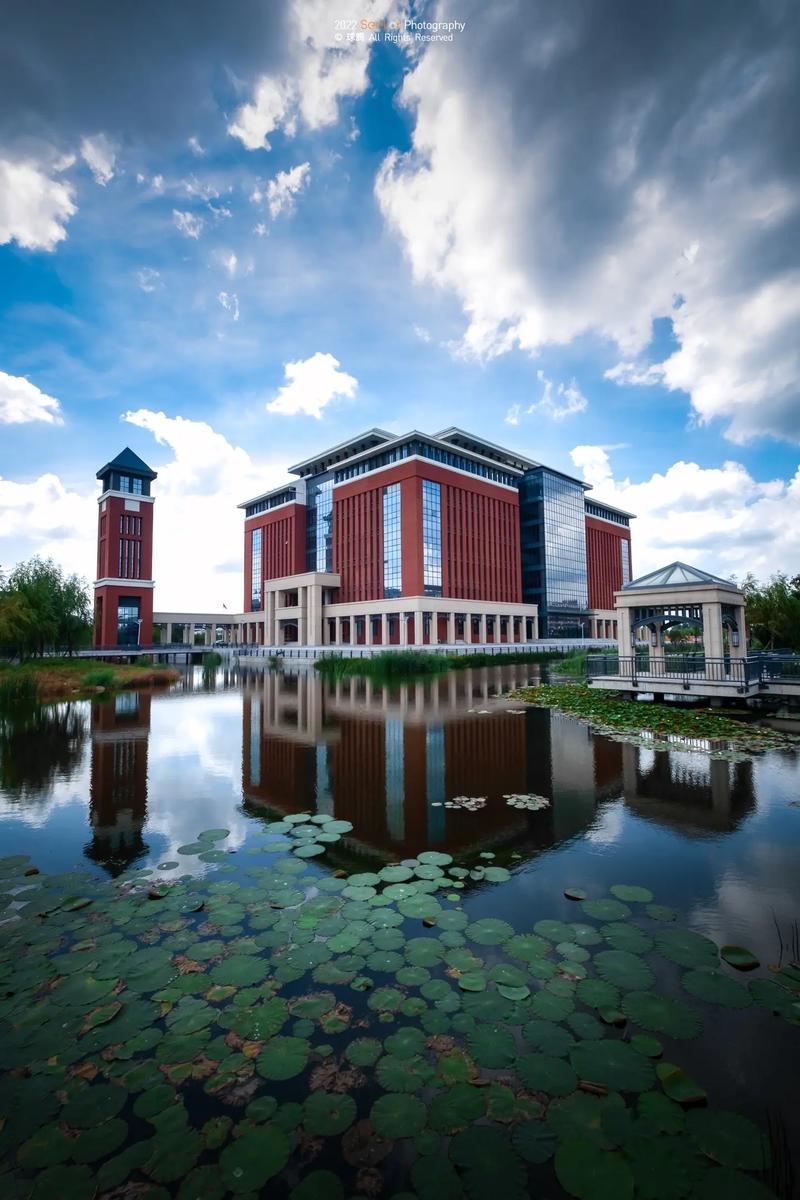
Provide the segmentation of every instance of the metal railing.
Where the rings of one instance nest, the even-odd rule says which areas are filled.
[[[800,685],[800,655],[780,655],[758,654],[743,658],[731,657],[711,658],[701,653],[653,655],[644,652],[629,656],[605,655],[591,655],[587,657],[586,672],[588,678],[613,677],[629,680],[633,683],[655,681],[663,685],[686,685],[705,682],[734,684],[743,688],[755,686],[768,686],[770,682]]]
[[[467,643],[408,645],[395,644],[302,646],[285,645],[279,646],[246,645],[225,647],[241,658],[278,658],[284,661],[313,661],[325,657],[360,658],[370,657],[379,653],[419,652],[451,656],[490,655],[500,657],[509,654],[526,653],[533,654],[555,652],[570,654],[581,648],[607,646],[611,642],[607,640],[575,640],[568,641],[542,640],[535,643],[527,642],[488,644]]]

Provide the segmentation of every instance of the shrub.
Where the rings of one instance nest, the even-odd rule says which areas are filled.
[[[83,687],[93,687],[97,686],[110,687],[114,684],[114,672],[112,668],[108,667],[91,669],[81,676],[80,682]]]

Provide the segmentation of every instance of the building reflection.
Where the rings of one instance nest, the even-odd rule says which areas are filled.
[[[753,774],[754,760],[734,761],[711,758],[708,751],[695,753],[671,753],[623,743],[622,750],[625,805],[638,815],[660,824],[670,826],[687,835],[733,831],[756,807]]]
[[[470,669],[389,688],[361,676],[329,683],[312,672],[295,674],[263,673],[248,675],[243,682],[243,792],[248,810],[284,813],[314,808],[354,823],[354,837],[366,848],[396,857],[411,856],[425,847],[461,852],[506,845],[533,853],[584,830],[594,822],[598,805],[620,793],[622,782],[622,745],[593,737],[585,725],[545,710],[509,711],[491,698],[532,680],[530,664]],[[508,793],[544,795],[552,802],[548,808],[535,812],[511,808],[502,799]],[[488,798],[486,806],[476,812],[444,807],[459,796]]]
[[[142,833],[147,815],[148,781],[148,742],[150,727],[152,695],[148,692],[123,691],[105,701],[93,704],[91,710],[90,822],[93,836],[85,849],[86,856],[105,868],[113,877],[118,875],[149,852]]]

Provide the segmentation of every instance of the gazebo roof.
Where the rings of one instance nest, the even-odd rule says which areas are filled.
[[[625,592],[638,589],[649,590],[667,587],[716,586],[738,591],[737,585],[730,580],[726,580],[680,561],[676,561],[664,567],[631,581],[622,587]]]

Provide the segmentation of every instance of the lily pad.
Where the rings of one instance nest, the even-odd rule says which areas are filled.
[[[78,1128],[88,1128],[116,1116],[124,1106],[128,1095],[123,1088],[109,1084],[96,1084],[77,1092],[61,1111],[61,1118],[67,1125]]]
[[[642,903],[647,904],[653,902],[653,894],[650,890],[640,886],[620,884],[616,884],[609,888],[610,893],[619,900],[628,903]]]
[[[600,1041],[580,1043],[570,1054],[570,1062],[581,1079],[608,1087],[613,1091],[646,1092],[654,1083],[654,1073],[652,1064],[629,1045],[617,1040],[604,1039]]]
[[[517,1064],[517,1072],[525,1085],[533,1091],[545,1093],[552,1096],[565,1096],[574,1091],[578,1082],[576,1074],[572,1067],[562,1059],[549,1054],[536,1053],[519,1058]]]
[[[316,842],[304,842],[293,849],[294,855],[298,858],[305,859],[319,856],[325,852],[326,847]]]
[[[634,1191],[633,1176],[622,1156],[604,1151],[590,1142],[577,1140],[562,1142],[556,1153],[555,1160],[556,1176],[567,1193],[582,1200],[631,1200]]]
[[[601,898],[594,900],[586,900],[581,904],[582,911],[590,918],[607,922],[624,920],[632,915],[631,909],[627,905],[616,899]]]
[[[421,1132],[425,1126],[427,1118],[427,1109],[424,1103],[416,1097],[399,1093],[391,1093],[380,1097],[372,1107],[369,1119],[374,1130],[378,1136],[393,1139],[412,1137]]]
[[[748,989],[718,970],[714,969],[705,970],[699,969],[685,972],[681,981],[683,986],[689,993],[706,1002],[734,1009],[741,1009],[750,1005],[752,998]]]
[[[289,1194],[289,1200],[344,1200],[344,1187],[338,1176],[331,1171],[323,1170],[316,1170],[309,1173]]]
[[[749,971],[757,968],[760,964],[759,959],[750,951],[743,947],[735,945],[725,945],[720,948],[720,955],[728,964],[736,969],[743,971]]]
[[[303,1124],[310,1133],[325,1136],[332,1136],[342,1133],[351,1126],[356,1116],[356,1103],[349,1094],[331,1094],[321,1091],[317,1091],[308,1096],[303,1105],[304,1111]]]
[[[665,957],[681,966],[689,968],[715,968],[718,964],[718,950],[713,941],[691,930],[678,928],[658,930],[655,935],[656,949]]]
[[[653,972],[642,959],[631,953],[620,950],[599,951],[594,957],[593,964],[602,979],[623,990],[645,991],[655,982]]]
[[[428,1118],[431,1128],[442,1134],[453,1134],[465,1128],[484,1114],[485,1108],[485,1098],[481,1089],[468,1083],[455,1083],[445,1091],[436,1095],[431,1105]]]
[[[310,1043],[305,1039],[279,1035],[272,1038],[266,1045],[256,1060],[257,1069],[260,1075],[267,1079],[278,1081],[289,1079],[301,1073],[307,1064],[310,1051]]]
[[[258,1192],[267,1182],[281,1171],[288,1161],[290,1150],[290,1143],[286,1134],[273,1125],[265,1125],[244,1134],[232,1142],[221,1152],[219,1164],[227,1186],[234,1193]]]
[[[506,921],[496,918],[482,918],[467,925],[465,931],[466,937],[480,945],[491,946],[500,945],[512,936],[514,932],[513,927]]]
[[[468,1036],[468,1045],[470,1053],[478,1065],[490,1069],[508,1068],[515,1061],[517,1054],[515,1039],[510,1031],[496,1025],[480,1024]]]
[[[768,1139],[750,1120],[736,1113],[705,1109],[698,1109],[688,1113],[686,1120],[686,1129],[704,1155],[723,1166],[756,1171],[769,1169],[771,1159]]]
[[[669,1098],[686,1107],[705,1104],[707,1097],[705,1091],[685,1074],[682,1069],[674,1064],[664,1062],[656,1065],[656,1073],[665,1093]]]
[[[623,1011],[628,1018],[643,1029],[658,1032],[677,1039],[695,1038],[702,1030],[702,1021],[693,1010],[678,1000],[644,991],[633,991],[624,996],[621,1003]]]
[[[551,1021],[535,1019],[528,1022],[523,1028],[523,1037],[531,1048],[546,1054],[561,1057],[565,1056],[575,1044],[575,1040],[569,1032],[559,1025]]]
[[[512,1143],[515,1149],[525,1161],[535,1164],[545,1163],[554,1154],[557,1144],[557,1138],[548,1125],[539,1120],[529,1120],[517,1126],[514,1130],[512,1137]]]

